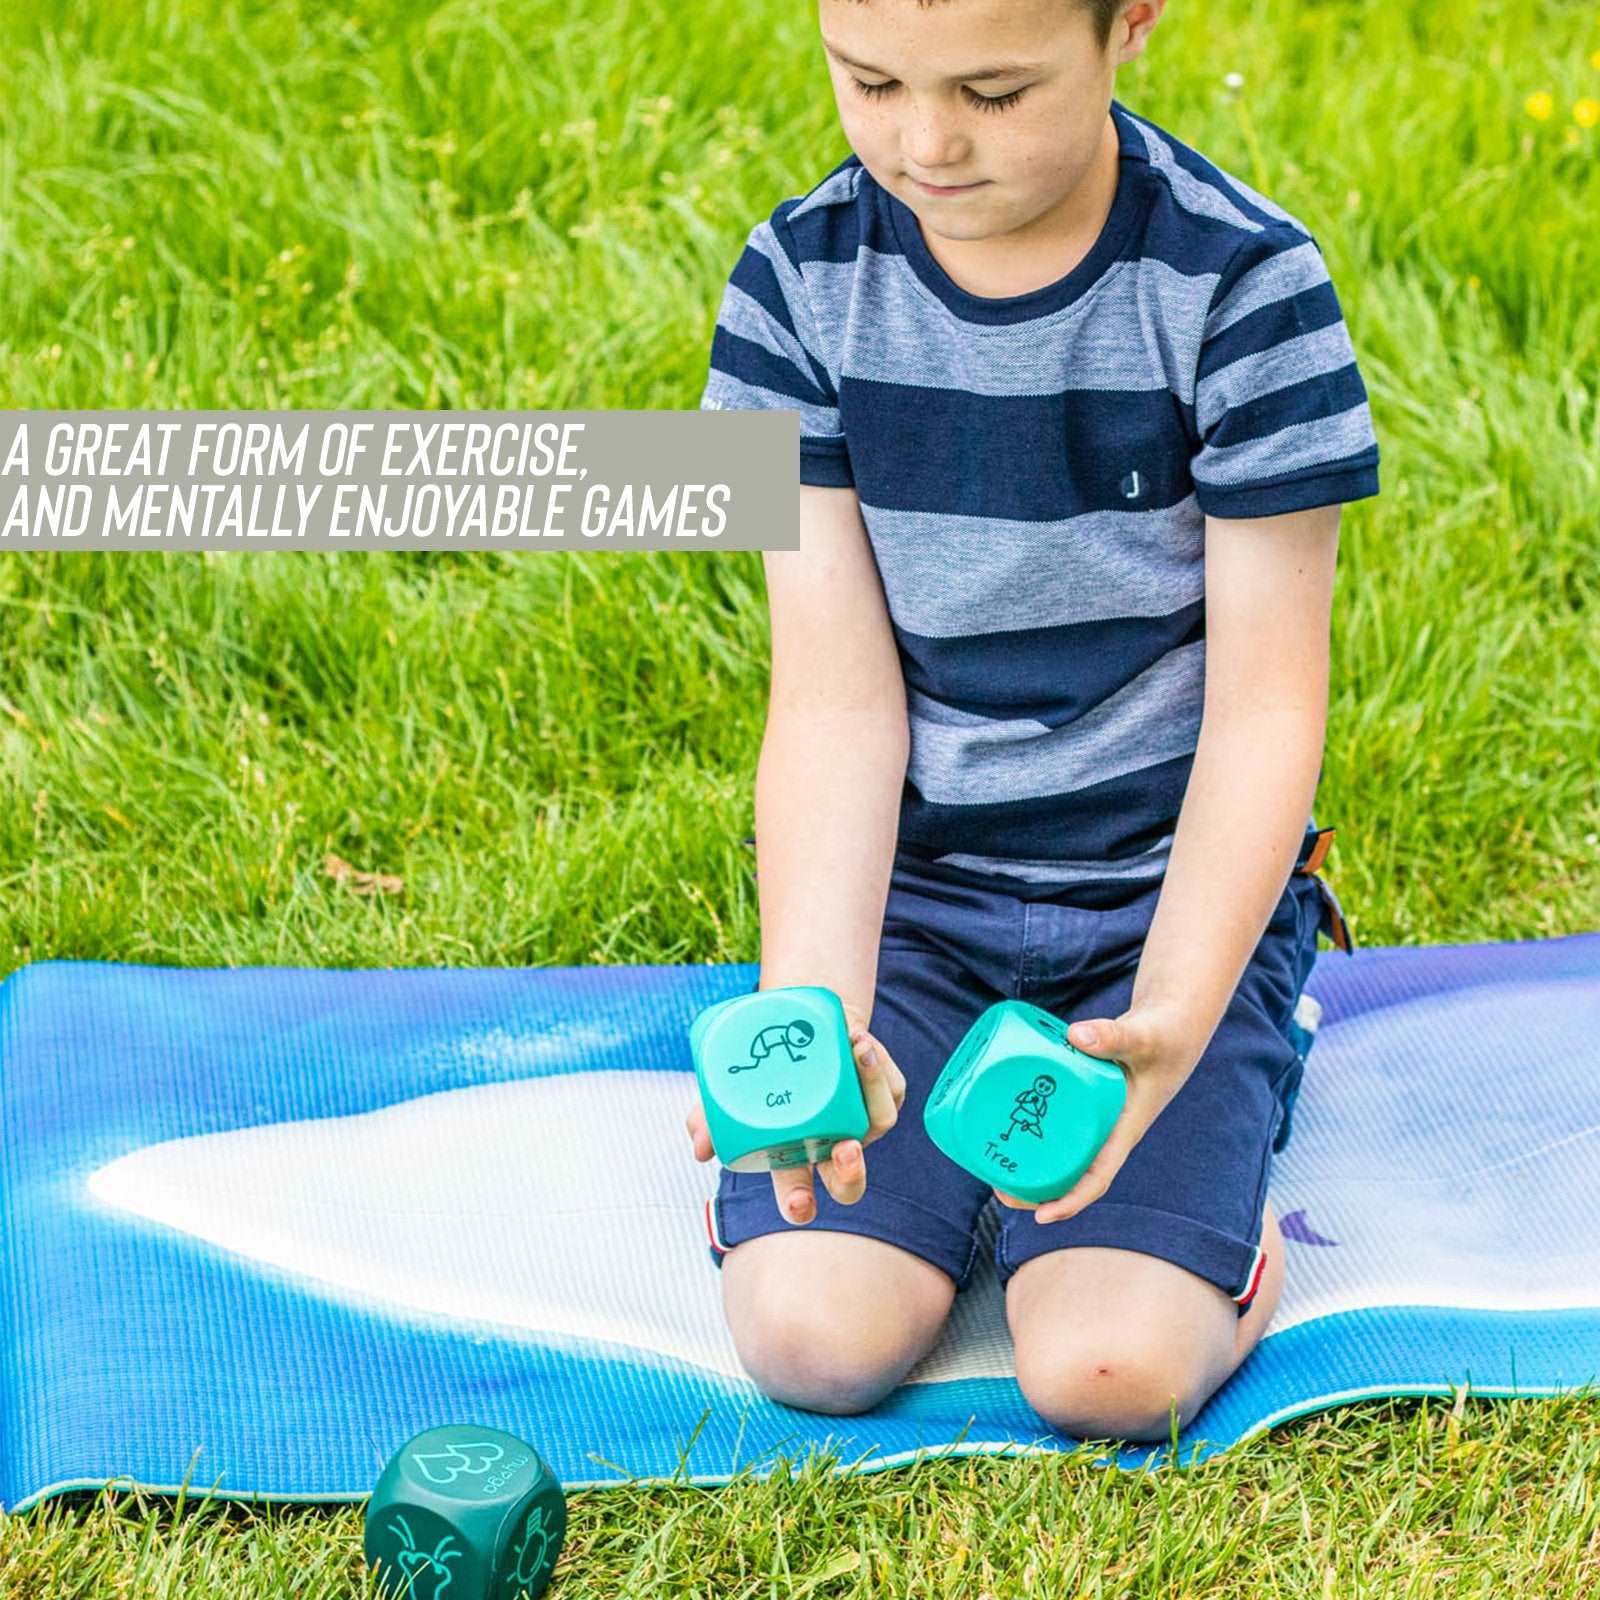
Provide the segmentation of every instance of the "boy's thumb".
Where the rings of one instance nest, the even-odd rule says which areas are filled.
[[[864,1028],[851,1036],[852,1045],[858,1062],[869,1072],[876,1070],[879,1060],[878,1051],[869,1033]]]
[[[1116,1056],[1120,1047],[1120,1030],[1116,1021],[1111,1019],[1092,1019],[1072,1023],[1068,1030],[1068,1040],[1073,1046],[1097,1057],[1110,1058]]]

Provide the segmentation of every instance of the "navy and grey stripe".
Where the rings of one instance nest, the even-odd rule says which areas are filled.
[[[1378,453],[1365,389],[1320,247],[1296,218],[1162,130],[1112,102],[1122,155],[1117,196],[1098,241],[1068,275],[1029,294],[996,300],[966,292],[934,260],[913,213],[850,156],[804,196],[785,200],[751,230],[722,300],[702,406],[797,409],[801,418],[801,482],[855,489],[882,580],[905,677],[911,737],[899,841],[935,863],[1039,886],[1151,881],[1163,872],[1199,732],[1204,686],[1204,519],[1262,517],[1376,494]]]

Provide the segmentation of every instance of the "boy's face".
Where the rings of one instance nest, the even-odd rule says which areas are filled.
[[[1117,18],[1106,50],[1098,47],[1089,10],[1073,0],[948,0],[925,11],[910,0],[818,0],[823,45],[845,134],[856,155],[878,183],[908,206],[928,230],[951,240],[976,240],[1014,232],[1044,218],[1079,190],[1111,137],[1107,116],[1118,65],[1140,54],[1166,0],[1133,0]],[[919,183],[962,187],[940,195]]]

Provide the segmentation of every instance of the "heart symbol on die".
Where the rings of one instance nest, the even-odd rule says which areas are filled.
[[[486,1440],[451,1445],[443,1451],[427,1455],[417,1454],[411,1458],[429,1481],[438,1484],[450,1484],[463,1475],[482,1475],[504,1455],[503,1447]]]

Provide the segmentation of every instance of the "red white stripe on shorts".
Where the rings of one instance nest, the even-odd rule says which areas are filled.
[[[714,1200],[707,1198],[704,1213],[706,1230],[710,1246],[717,1254],[722,1255],[727,1253],[727,1248],[720,1240],[717,1234],[715,1217]]]
[[[1267,1258],[1264,1248],[1258,1245],[1250,1271],[1247,1275],[1246,1286],[1242,1291],[1231,1297],[1241,1306],[1246,1305],[1252,1300],[1261,1283]]]

